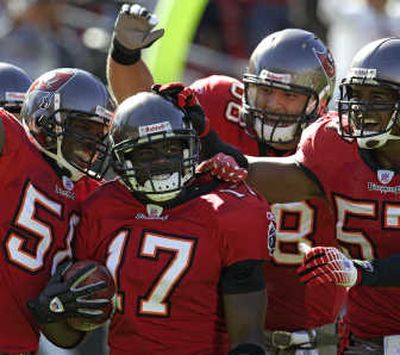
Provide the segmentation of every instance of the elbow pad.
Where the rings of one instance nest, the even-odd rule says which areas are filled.
[[[253,260],[246,260],[231,265],[223,269],[220,284],[222,293],[227,294],[236,294],[262,291],[265,287],[265,283],[263,271],[263,261]]]

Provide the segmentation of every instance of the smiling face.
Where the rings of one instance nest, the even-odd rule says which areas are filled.
[[[109,129],[108,125],[103,122],[98,122],[98,119],[93,120],[89,116],[76,113],[67,113],[68,115],[64,129],[64,136],[61,148],[63,156],[71,165],[76,166],[83,170],[89,169],[95,162],[98,156],[101,152],[105,153],[106,139]]]
[[[287,150],[294,149],[298,142],[303,127],[304,119],[304,114],[310,105],[314,105],[313,110],[317,103],[316,99],[309,99],[309,96],[304,93],[276,88],[265,85],[250,85],[248,91],[249,102],[255,111],[254,130],[257,136],[260,141],[266,140],[271,142],[270,145],[276,149]]]
[[[271,146],[275,149],[288,152],[295,149],[299,141],[302,130],[321,115],[325,113],[334,88],[335,80],[335,66],[333,58],[328,49],[320,39],[310,32],[298,29],[287,29],[270,34],[264,38],[255,49],[250,58],[248,67],[243,76],[244,89],[243,104],[243,113],[248,131],[254,135],[261,145]]]
[[[352,88],[350,101],[351,109],[350,113],[351,119],[350,123],[355,131],[361,132],[372,135],[381,133],[388,127],[389,121],[392,116],[392,110],[394,106],[396,98],[396,92],[393,90],[373,86],[369,87],[356,86]]]
[[[381,147],[388,141],[399,135],[398,118],[398,92],[391,87],[380,85],[354,85],[351,84],[342,86],[342,96],[339,102],[339,114],[342,130],[344,137],[356,138],[358,143],[361,148],[374,149]]]
[[[118,159],[120,175],[130,190],[147,198],[152,201],[163,202],[171,200],[177,197],[183,190],[185,185],[194,175],[194,170],[198,160],[197,145],[197,137],[193,135],[189,132],[185,133],[178,133],[168,132],[151,134],[146,137],[141,137],[138,141],[134,140],[127,140],[114,148],[114,157]]]
[[[288,116],[288,122],[283,126],[287,125],[296,120],[296,116],[302,114],[305,108],[308,98],[305,94],[293,92],[293,91],[279,89],[266,86],[259,86],[258,88],[254,87],[249,89],[250,93],[250,96],[255,96],[254,103],[257,108],[266,110],[271,113],[271,120],[274,121],[274,114],[281,114],[294,115],[292,116]],[[253,93],[255,90],[255,95]]]
[[[183,140],[172,138],[171,139],[163,140],[156,142],[149,142],[141,145],[127,153],[126,153],[124,158],[132,163],[133,168],[136,170],[137,174],[136,178],[139,184],[143,185],[146,180],[168,178],[169,175],[182,169],[182,162],[184,158],[184,149],[188,147]]]

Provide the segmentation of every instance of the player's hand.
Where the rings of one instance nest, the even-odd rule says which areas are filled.
[[[182,82],[175,82],[163,85],[157,84],[152,85],[151,90],[172,102],[177,106],[186,111],[189,118],[193,126],[200,138],[206,136],[209,130],[209,122],[197,98],[195,91],[189,87],[186,87]]]
[[[67,281],[63,281],[63,276],[68,269],[73,263],[69,261],[59,266],[47,285],[41,293],[38,298],[28,301],[27,306],[35,319],[39,324],[43,324],[61,321],[71,317],[80,317],[95,320],[103,315],[99,309],[105,304],[110,301],[103,299],[87,300],[83,297],[106,287],[105,281],[101,281],[81,287],[76,287],[80,282],[88,277],[96,269],[96,265],[89,265],[81,270]]]
[[[237,163],[234,158],[230,156],[223,153],[218,153],[213,157],[199,164],[197,168],[197,172],[202,173],[209,173],[214,176],[223,181],[237,183],[245,180],[248,174],[247,170],[240,167]]]
[[[116,42],[126,51],[134,52],[150,46],[161,37],[164,35],[164,29],[152,30],[158,23],[158,17],[150,12],[146,8],[136,4],[123,4],[114,25],[113,39],[114,43]]]
[[[304,257],[303,265],[296,270],[302,283],[313,284],[334,283],[334,284],[346,287],[352,287],[358,282],[358,271],[351,259],[347,258],[344,254],[334,247],[317,247],[313,248],[309,248]]]

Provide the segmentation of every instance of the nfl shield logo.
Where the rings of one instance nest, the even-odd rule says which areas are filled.
[[[388,170],[378,170],[377,173],[377,177],[379,182],[385,185],[386,185],[391,182],[391,181],[394,176],[394,171]]]
[[[156,205],[151,204],[147,204],[146,207],[147,215],[150,217],[157,217],[161,216],[161,215],[163,211],[163,207]]]
[[[74,183],[69,177],[65,176],[62,177],[63,187],[68,191],[72,191],[74,188]]]

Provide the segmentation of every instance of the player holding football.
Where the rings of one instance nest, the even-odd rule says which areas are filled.
[[[211,129],[217,132],[220,138],[249,155],[282,156],[293,154],[299,141],[302,130],[325,111],[333,90],[335,79],[335,69],[333,60],[326,46],[312,33],[296,29],[289,29],[269,35],[255,49],[250,59],[248,72],[244,76],[244,85],[236,79],[224,76],[213,76],[196,81],[189,87],[195,90],[210,122]],[[332,330],[318,329],[318,339],[316,344],[315,329],[335,322],[346,296],[345,290],[328,284],[323,287],[304,286],[300,283],[295,271],[304,258],[298,246],[303,243],[310,245],[336,245],[332,215],[322,199],[282,205],[278,204],[271,206],[277,218],[277,248],[271,261],[265,268],[265,276],[269,289],[268,298],[269,306],[266,322],[267,338],[270,348],[295,352],[297,348],[318,348],[326,354],[329,346],[338,342]],[[151,78],[140,58],[140,49],[149,45],[163,34],[163,30],[153,30],[155,23],[154,16],[137,5],[124,5],[115,24],[113,48],[108,63],[108,75],[115,96],[120,99],[139,88],[145,88],[145,78],[151,82]],[[126,77],[136,78],[129,82]],[[329,349],[335,353],[332,345]]]
[[[0,110],[0,174],[2,178],[0,213],[0,226],[2,242],[0,277],[1,281],[0,296],[2,320],[0,327],[0,353],[14,354],[33,354],[38,348],[39,328],[27,306],[27,302],[36,298],[49,280],[51,274],[60,262],[71,256],[70,243],[71,235],[77,222],[77,214],[80,202],[98,185],[97,181],[88,177],[101,178],[108,146],[105,141],[108,135],[113,106],[109,93],[99,79],[84,71],[76,69],[57,69],[41,75],[30,87],[21,112],[22,125],[17,119],[5,110]],[[53,299],[50,308],[39,309],[36,301],[29,302],[29,306],[47,331],[50,338],[57,335],[53,322],[45,326],[48,320],[60,320],[62,315],[57,308],[57,300]],[[65,331],[61,345],[68,346],[74,345],[82,337],[81,333],[64,327],[61,323],[60,328]],[[79,297],[83,293],[69,289],[69,284],[64,290],[71,297]],[[69,315],[80,315],[78,307],[69,310]],[[57,277],[62,278],[60,269],[53,280],[53,285],[57,288]],[[88,292],[94,291],[99,287],[89,288]],[[83,270],[83,275],[90,270]]]
[[[111,322],[109,333],[109,346],[113,355],[132,354],[227,354],[264,354],[263,331],[266,298],[263,274],[263,264],[273,249],[275,238],[274,218],[267,203],[244,184],[221,183],[208,176],[195,176],[195,168],[199,161],[199,140],[191,122],[191,115],[200,113],[193,97],[186,99],[157,87],[151,92],[142,92],[127,99],[117,109],[111,133],[114,168],[120,178],[100,186],[83,204],[82,216],[73,245],[74,254],[77,259],[90,259],[102,262],[112,271],[118,287],[118,308]]]
[[[344,250],[355,259],[370,261],[353,263],[343,254],[332,248],[313,248],[306,253],[304,266],[299,271],[303,281],[316,284],[330,281],[350,288],[345,321],[348,330],[343,343],[342,354],[394,354],[400,350],[400,319],[398,305],[399,289],[388,286],[399,286],[398,275],[398,266],[400,247],[398,196],[400,178],[397,173],[400,163],[398,154],[400,131],[399,121],[400,77],[397,58],[400,54],[400,38],[385,38],[366,45],[355,55],[349,72],[340,85],[339,117],[326,117],[313,124],[304,132],[296,156],[284,158],[250,158],[249,171],[250,182],[271,201],[287,201],[314,197],[327,198],[335,213],[337,237]]]

